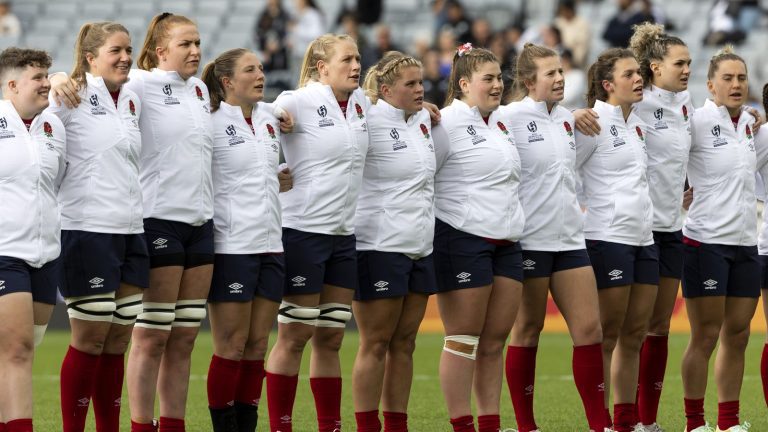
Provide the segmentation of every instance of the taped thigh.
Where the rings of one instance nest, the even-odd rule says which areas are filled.
[[[479,336],[465,335],[449,335],[444,338],[444,345],[443,350],[452,354],[472,360],[476,360],[476,353],[479,342]]]
[[[115,302],[115,292],[106,293],[87,296],[71,297],[65,298],[68,314],[70,319],[77,319],[85,321],[106,322],[111,322],[116,307]]]
[[[143,294],[136,294],[120,298],[115,300],[116,309],[114,310],[112,322],[115,324],[124,325],[130,325],[134,324],[138,316],[143,310],[142,300]]]
[[[282,300],[278,313],[278,322],[283,324],[298,323],[315,326],[317,323],[317,319],[320,314],[320,310],[316,307],[306,306],[302,306],[288,302]]]
[[[175,303],[144,302],[142,305],[142,312],[138,314],[135,325],[135,327],[139,327],[166,331],[170,331],[175,317]]]
[[[178,300],[175,307],[175,318],[173,322],[173,327],[199,327],[202,321],[206,316],[206,307],[207,299],[194,299],[190,300]]]
[[[340,328],[345,328],[347,323],[352,317],[351,306],[349,305],[338,303],[327,303],[319,305],[320,313],[317,322],[317,327]]]

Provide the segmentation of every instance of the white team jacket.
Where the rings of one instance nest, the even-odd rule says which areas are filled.
[[[148,71],[133,69],[130,73],[130,79],[123,87],[135,92],[142,101],[142,114],[139,122],[142,142],[140,180],[142,188],[144,218],[155,218],[186,223],[193,225],[201,225],[213,217],[213,207],[211,165],[213,138],[208,89],[196,76],[183,81],[177,72],[155,69]]]
[[[66,136],[63,124],[55,115],[44,112],[34,118],[29,132],[10,101],[2,100],[0,104],[0,201],[4,209],[0,213],[0,255],[24,260],[30,266],[38,268],[58,257],[60,253],[60,215],[56,196],[58,188],[65,170]]]
[[[741,112],[737,128],[734,127],[727,109],[723,106],[719,107],[709,99],[701,108],[697,109],[692,121],[692,144],[688,166],[689,183],[694,190],[694,197],[682,230],[685,236],[702,243],[744,246],[753,246],[757,244],[755,183],[756,163],[755,141],[752,132],[753,116],[746,112]]]
[[[369,138],[366,122],[369,102],[359,87],[349,97],[346,118],[342,112],[330,86],[313,82],[297,90],[283,92],[274,103],[291,114],[295,125],[293,132],[282,136],[284,156],[293,176],[293,189],[280,195],[283,215],[283,226],[307,232],[334,235],[349,235],[354,233],[354,218]]]
[[[646,143],[648,159],[648,179],[654,212],[653,219],[653,231],[674,232],[682,228],[683,223],[682,200],[691,141],[691,119],[694,112],[689,91],[675,93],[652,86],[644,90],[643,100],[635,105],[635,113],[646,125]]]
[[[633,111],[625,122],[621,108],[598,100],[593,108],[598,113],[601,130],[599,135],[592,137],[576,132],[577,167],[582,180],[586,209],[584,224],[585,238],[592,240],[598,240],[637,246],[645,246],[653,244],[652,224],[653,210],[647,178],[646,133],[646,126]]]
[[[479,236],[499,240],[519,241],[526,221],[518,196],[521,173],[520,159],[510,132],[511,126],[496,110],[491,115],[487,126],[476,107],[471,107],[459,100],[454,100],[451,105],[442,109],[441,124],[432,130],[436,150],[437,170],[435,181],[435,216],[458,230]]]
[[[355,232],[358,250],[372,250],[404,253],[417,259],[432,253],[434,231],[434,188],[435,160],[434,145],[431,137],[430,116],[425,108],[405,121],[404,111],[394,107],[381,99],[368,109],[368,124],[370,140],[363,175],[363,181],[357,208]]]
[[[757,169],[763,183],[763,192],[764,196],[758,197],[765,203],[767,200],[765,194],[768,189],[765,188],[768,186],[768,133],[762,132],[758,132],[755,137],[756,159],[756,163]],[[768,255],[768,222],[768,211],[764,208],[762,215],[762,224],[760,232],[758,236],[758,250],[760,255]]]
[[[523,249],[541,251],[560,251],[584,249],[583,218],[576,194],[576,177],[575,173],[576,149],[573,132],[574,117],[567,109],[556,105],[550,114],[547,109],[546,102],[537,102],[527,96],[521,101],[500,107],[499,112],[505,122],[512,125],[511,129],[522,166],[519,197],[525,216],[525,228],[520,242]]]
[[[214,238],[215,252],[223,254],[256,254],[283,251],[278,181],[277,176],[280,138],[279,121],[272,112],[272,104],[260,103],[254,105],[252,116],[253,131],[245,120],[241,108],[222,102],[219,109],[212,115],[214,132],[213,165],[214,209]]]
[[[103,79],[87,73],[87,87],[80,92],[82,103],[72,110],[63,105],[57,106],[52,94],[47,111],[58,116],[66,128],[67,140],[67,171],[58,195],[62,213],[62,229],[121,234],[135,234],[143,232],[142,196],[139,180],[139,162],[141,150],[141,134],[139,128],[141,104],[136,94],[126,88],[121,89],[116,107]]]

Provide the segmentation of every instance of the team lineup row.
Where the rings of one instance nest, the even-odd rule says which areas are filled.
[[[756,233],[755,173],[768,180],[768,135],[757,133],[762,120],[755,111],[745,111],[748,77],[743,59],[727,49],[711,58],[707,85],[713,97],[695,110],[687,90],[691,58],[684,42],[652,24],[637,26],[630,48],[605,50],[589,70],[589,109],[572,112],[559,105],[565,84],[557,52],[528,43],[518,57],[511,101],[505,101],[499,60],[489,51],[466,44],[456,49],[445,108],[424,103],[421,62],[398,52],[387,53],[361,80],[358,48],[348,35],[322,35],[307,48],[297,90],[282,93],[273,104],[262,102],[265,78],[258,55],[241,48],[227,51],[208,64],[198,80],[200,38],[193,20],[164,12],[152,19],[134,70],[130,35],[115,22],[85,23],[77,37],[75,70],[49,76],[50,56],[39,50],[10,48],[0,53],[0,141],[0,194],[6,209],[0,217],[0,314],[9,325],[0,330],[1,393],[0,431],[32,431],[31,369],[33,346],[41,341],[59,289],[67,304],[73,336],[60,373],[63,431],[83,431],[91,399],[99,432],[117,432],[124,375],[130,399],[131,431],[183,431],[192,347],[207,307],[215,346],[206,384],[213,431],[255,432],[263,384],[266,380],[270,431],[289,432],[303,349],[312,341],[310,379],[320,432],[341,430],[341,378],[338,351],[354,310],[361,342],[353,370],[353,401],[358,432],[381,431],[380,408],[386,432],[406,431],[415,337],[430,294],[436,294],[446,334],[438,372],[453,431],[476,431],[470,403],[474,394],[479,432],[499,431],[502,383],[505,372],[519,432],[538,431],[532,408],[536,351],[550,291],[573,337],[573,373],[590,431],[662,431],[655,421],[666,367],[667,334],[678,287],[681,281],[692,332],[682,368],[687,432],[714,431],[703,419],[709,359],[717,343],[718,431],[742,432],[738,408],[749,327],[763,285],[761,255],[768,256],[768,232]],[[269,331],[277,317],[277,340],[265,363]],[[155,420],[155,393],[160,399],[159,420]],[[288,167],[278,166],[281,148]]]

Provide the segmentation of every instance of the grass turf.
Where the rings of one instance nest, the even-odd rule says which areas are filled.
[[[544,432],[588,431],[582,407],[571,376],[571,344],[568,336],[560,334],[544,334],[541,341],[538,358],[535,404],[538,425]],[[450,427],[438,380],[438,361],[442,345],[442,336],[438,334],[419,334],[415,356],[414,380],[409,411],[409,430],[416,432],[449,431]],[[61,417],[59,405],[59,370],[68,342],[68,333],[60,331],[49,331],[37,352],[34,369],[35,424],[38,431],[61,431]],[[208,414],[205,379],[212,349],[210,333],[200,333],[194,353],[186,421],[188,431],[211,431]],[[753,335],[748,348],[744,384],[741,396],[741,418],[752,422],[752,431],[768,431],[768,417],[762,393],[759,372],[760,355],[764,342],[764,335]],[[687,335],[672,335],[670,339],[670,355],[665,386],[660,408],[659,423],[668,431],[684,431],[684,421],[680,372],[680,358],[687,342]],[[305,353],[294,412],[294,431],[307,432],[316,430],[315,412],[307,377],[309,353]],[[357,346],[357,333],[348,331],[341,354],[343,367],[344,387],[342,412],[345,431],[355,431],[355,426],[351,392],[351,370]],[[502,425],[506,428],[515,427],[513,411],[505,383],[502,392]],[[713,381],[710,377],[706,402],[707,420],[713,425],[716,421],[716,395]],[[124,391],[121,430],[129,431],[128,398]],[[259,432],[268,430],[265,390],[260,414]],[[95,431],[91,413],[86,430]]]

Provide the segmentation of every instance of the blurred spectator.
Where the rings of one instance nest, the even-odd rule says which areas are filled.
[[[472,21],[471,28],[470,37],[468,41],[477,47],[482,47],[486,48],[489,47],[491,41],[492,31],[490,22],[484,18],[479,18]]]
[[[673,30],[675,26],[670,22],[668,20],[666,14],[663,9],[659,6],[654,4],[652,0],[640,0],[640,7],[645,14],[653,17],[654,22],[660,24],[664,26],[666,31]]]
[[[327,31],[322,12],[316,5],[314,0],[295,0],[295,8],[296,13],[290,26],[289,42],[291,50],[291,55],[294,65],[300,65],[304,54],[308,46],[313,40]]]
[[[258,47],[262,54],[262,61],[265,71],[278,70],[285,70],[289,68],[288,59],[288,51],[284,42],[286,38],[290,21],[290,17],[286,10],[282,6],[281,0],[269,0],[264,10],[259,17],[255,27],[254,36],[255,45]]]
[[[21,34],[21,25],[19,19],[11,11],[11,5],[9,1],[0,1],[0,37],[19,37]]]
[[[566,49],[561,53],[561,62],[563,69],[565,83],[563,100],[561,101],[561,105],[569,109],[577,109],[586,107],[586,101],[585,97],[587,89],[587,79],[584,71],[574,66],[573,60],[573,56],[570,50]]]
[[[541,44],[544,46],[554,50],[560,54],[563,50],[562,39],[560,30],[556,27],[551,25],[547,25],[542,27],[540,31],[541,37]]]
[[[453,58],[458,45],[456,38],[452,31],[446,29],[446,30],[441,31],[438,37],[437,47],[439,52],[439,70],[442,77],[447,79],[449,77],[453,62]]]
[[[431,49],[426,52],[422,59],[423,69],[423,75],[424,97],[425,101],[430,102],[442,107],[445,101],[447,89],[447,79],[440,75],[440,54],[436,49]]]
[[[359,23],[366,25],[375,24],[380,20],[382,12],[383,0],[358,0],[357,3],[356,15]]]
[[[633,0],[618,0],[617,3],[619,9],[616,14],[608,23],[602,37],[613,47],[627,47],[630,39],[633,33],[633,26],[647,21],[654,22],[653,16],[645,12],[641,4]]]
[[[737,0],[716,0],[709,12],[709,28],[704,43],[708,45],[720,45],[728,43],[741,44],[746,38],[746,32],[738,27],[738,20],[741,8],[741,1]]]
[[[589,53],[591,42],[591,31],[589,22],[577,14],[576,8],[576,4],[574,0],[561,0],[558,5],[554,22],[554,26],[559,29],[562,39],[562,45],[573,53],[573,63],[578,67],[583,67],[586,63]]]
[[[378,24],[374,30],[375,40],[371,50],[376,61],[383,57],[384,54],[389,51],[400,51],[402,50],[391,41],[391,31],[388,25],[384,24]]]
[[[448,30],[452,32],[458,41],[462,43],[469,41],[471,37],[471,23],[462,4],[457,0],[445,0],[444,4],[445,20],[438,32]]]
[[[362,69],[365,71],[372,65],[376,63],[379,59],[375,54],[366,37],[360,31],[359,19],[357,13],[351,10],[347,9],[341,11],[337,24],[339,25],[339,32],[350,36],[356,41],[361,58]]]
[[[507,45],[505,36],[503,32],[497,32],[492,35],[488,48],[492,52],[494,53],[501,63],[502,71],[505,75],[513,68],[516,57],[516,53],[513,47]],[[509,84],[505,80],[505,85]]]

